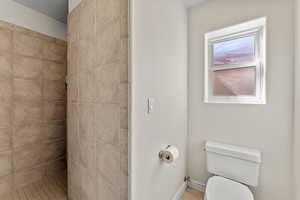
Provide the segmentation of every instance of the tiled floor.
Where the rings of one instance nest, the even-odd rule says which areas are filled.
[[[67,174],[63,173],[58,175],[52,176],[47,176],[40,181],[37,182],[20,189],[15,193],[14,200],[67,200],[67,180],[66,175]]]
[[[37,182],[18,190],[15,194],[14,199],[15,200],[67,200],[67,180],[66,175],[65,173],[61,173],[61,174],[53,176],[47,176],[40,181]],[[184,194],[182,198],[182,200],[204,200],[204,195],[200,192],[190,188],[188,188]]]
[[[204,199],[204,195],[203,193],[190,188],[187,188],[187,189],[182,198],[182,200],[202,200]]]

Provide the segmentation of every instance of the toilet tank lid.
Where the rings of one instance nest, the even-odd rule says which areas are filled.
[[[207,141],[206,144],[206,151],[226,156],[230,156],[236,158],[253,162],[260,163],[261,163],[261,152],[258,150],[250,148],[243,147],[232,145],[215,142],[211,141]]]

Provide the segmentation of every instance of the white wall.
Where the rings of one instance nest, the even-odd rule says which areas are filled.
[[[255,200],[274,200],[291,199],[292,167],[293,98],[293,28],[293,0],[278,0],[274,1],[266,0],[245,0],[241,1],[231,0],[222,1],[218,0],[210,0],[189,10],[189,118],[188,173],[191,178],[204,183],[208,177],[203,149],[206,140],[212,140],[257,148],[263,152],[263,161],[261,172],[260,185],[255,191]],[[204,56],[204,33],[257,18],[266,15],[268,19],[267,26],[267,105],[241,105],[219,104],[204,104]]]
[[[184,182],[183,181],[186,174],[186,153],[187,131],[187,61],[186,57],[187,51],[187,34],[186,11],[181,0],[131,0],[131,15],[132,47],[131,51],[132,65],[132,100],[131,149],[131,154],[132,196],[131,200],[169,200]],[[180,157],[175,163],[171,165],[160,163],[158,156],[159,151],[166,147],[169,144],[179,147]],[[151,115],[147,115],[147,110],[146,103],[147,97],[151,97],[155,98],[155,104],[154,111]]]
[[[73,11],[72,10],[78,6],[81,2],[81,0],[69,0],[69,13]]]
[[[66,35],[67,29],[66,25],[43,14],[10,0],[0,0],[0,20],[2,20],[22,27],[54,37],[59,39],[66,40]]]
[[[294,123],[294,177],[294,200],[300,200],[300,146],[300,67],[300,14],[300,0],[295,0],[295,74],[295,96]]]

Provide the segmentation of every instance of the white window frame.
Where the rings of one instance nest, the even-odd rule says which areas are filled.
[[[205,34],[205,78],[204,76],[205,84],[204,82],[205,90],[205,103],[224,103],[247,104],[266,104],[266,17],[265,17],[250,21],[219,30],[211,32]],[[213,71],[228,69],[239,69],[252,66],[256,66],[256,94],[252,96],[213,96],[213,79],[212,77]],[[240,64],[236,65],[224,66],[213,67],[213,44],[225,41],[241,38],[248,36],[255,36],[255,61],[250,63]]]

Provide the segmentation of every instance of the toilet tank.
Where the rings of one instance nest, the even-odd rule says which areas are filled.
[[[212,174],[217,175],[239,182],[252,186],[257,186],[258,184],[260,164],[261,164],[261,154],[259,150],[237,146],[208,141],[206,144],[207,166],[208,171]]]

